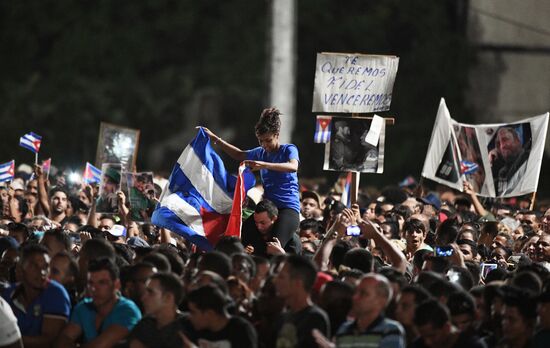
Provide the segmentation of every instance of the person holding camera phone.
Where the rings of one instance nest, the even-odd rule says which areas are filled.
[[[384,234],[380,226],[368,220],[362,220],[358,205],[354,204],[351,209],[345,209],[342,214],[344,215],[351,224],[351,226],[355,226],[359,227],[361,235],[365,238],[371,240],[375,246],[382,250],[394,268],[401,273],[405,273],[407,261],[403,254]]]

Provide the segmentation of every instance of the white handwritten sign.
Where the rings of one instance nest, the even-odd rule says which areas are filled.
[[[335,53],[318,53],[317,58],[312,112],[366,113],[389,110],[392,97],[392,91],[398,67],[399,58],[395,56],[367,55]]]

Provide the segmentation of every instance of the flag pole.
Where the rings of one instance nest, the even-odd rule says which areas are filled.
[[[536,195],[536,191],[532,193],[530,208],[529,210],[532,211],[534,210]]]
[[[38,152],[35,152],[35,165],[38,165]]]

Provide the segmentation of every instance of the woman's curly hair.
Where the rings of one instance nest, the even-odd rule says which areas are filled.
[[[267,133],[278,134],[280,133],[281,122],[279,117],[281,113],[277,108],[271,107],[273,108],[268,108],[263,110],[258,121],[255,126],[255,131],[257,135],[262,135]]]

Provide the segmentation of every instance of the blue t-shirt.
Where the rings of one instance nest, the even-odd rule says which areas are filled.
[[[85,343],[91,341],[97,337],[106,329],[110,326],[115,324],[127,328],[130,332],[136,324],[141,320],[141,312],[134,302],[124,297],[120,296],[119,299],[111,311],[103,321],[98,331],[95,326],[96,311],[92,298],[85,298],[76,305],[73,310],[70,321],[80,326],[83,332],[84,340]]]
[[[279,209],[290,208],[300,212],[300,204],[298,178],[296,172],[280,172],[262,169],[260,173],[264,189],[264,198],[272,201]],[[246,158],[248,160],[263,161],[273,163],[286,163],[293,159],[299,161],[299,156],[297,147],[292,144],[281,144],[277,152],[272,153],[265,151],[261,146],[247,151]]]
[[[10,305],[17,319],[22,336],[37,336],[41,335],[42,329],[42,325],[44,316],[58,317],[66,319],[70,316],[71,304],[69,296],[65,288],[56,281],[50,280],[47,286],[35,300],[30,305],[25,308],[17,298],[20,293],[23,289],[17,284],[13,284],[3,291],[2,296]]]

